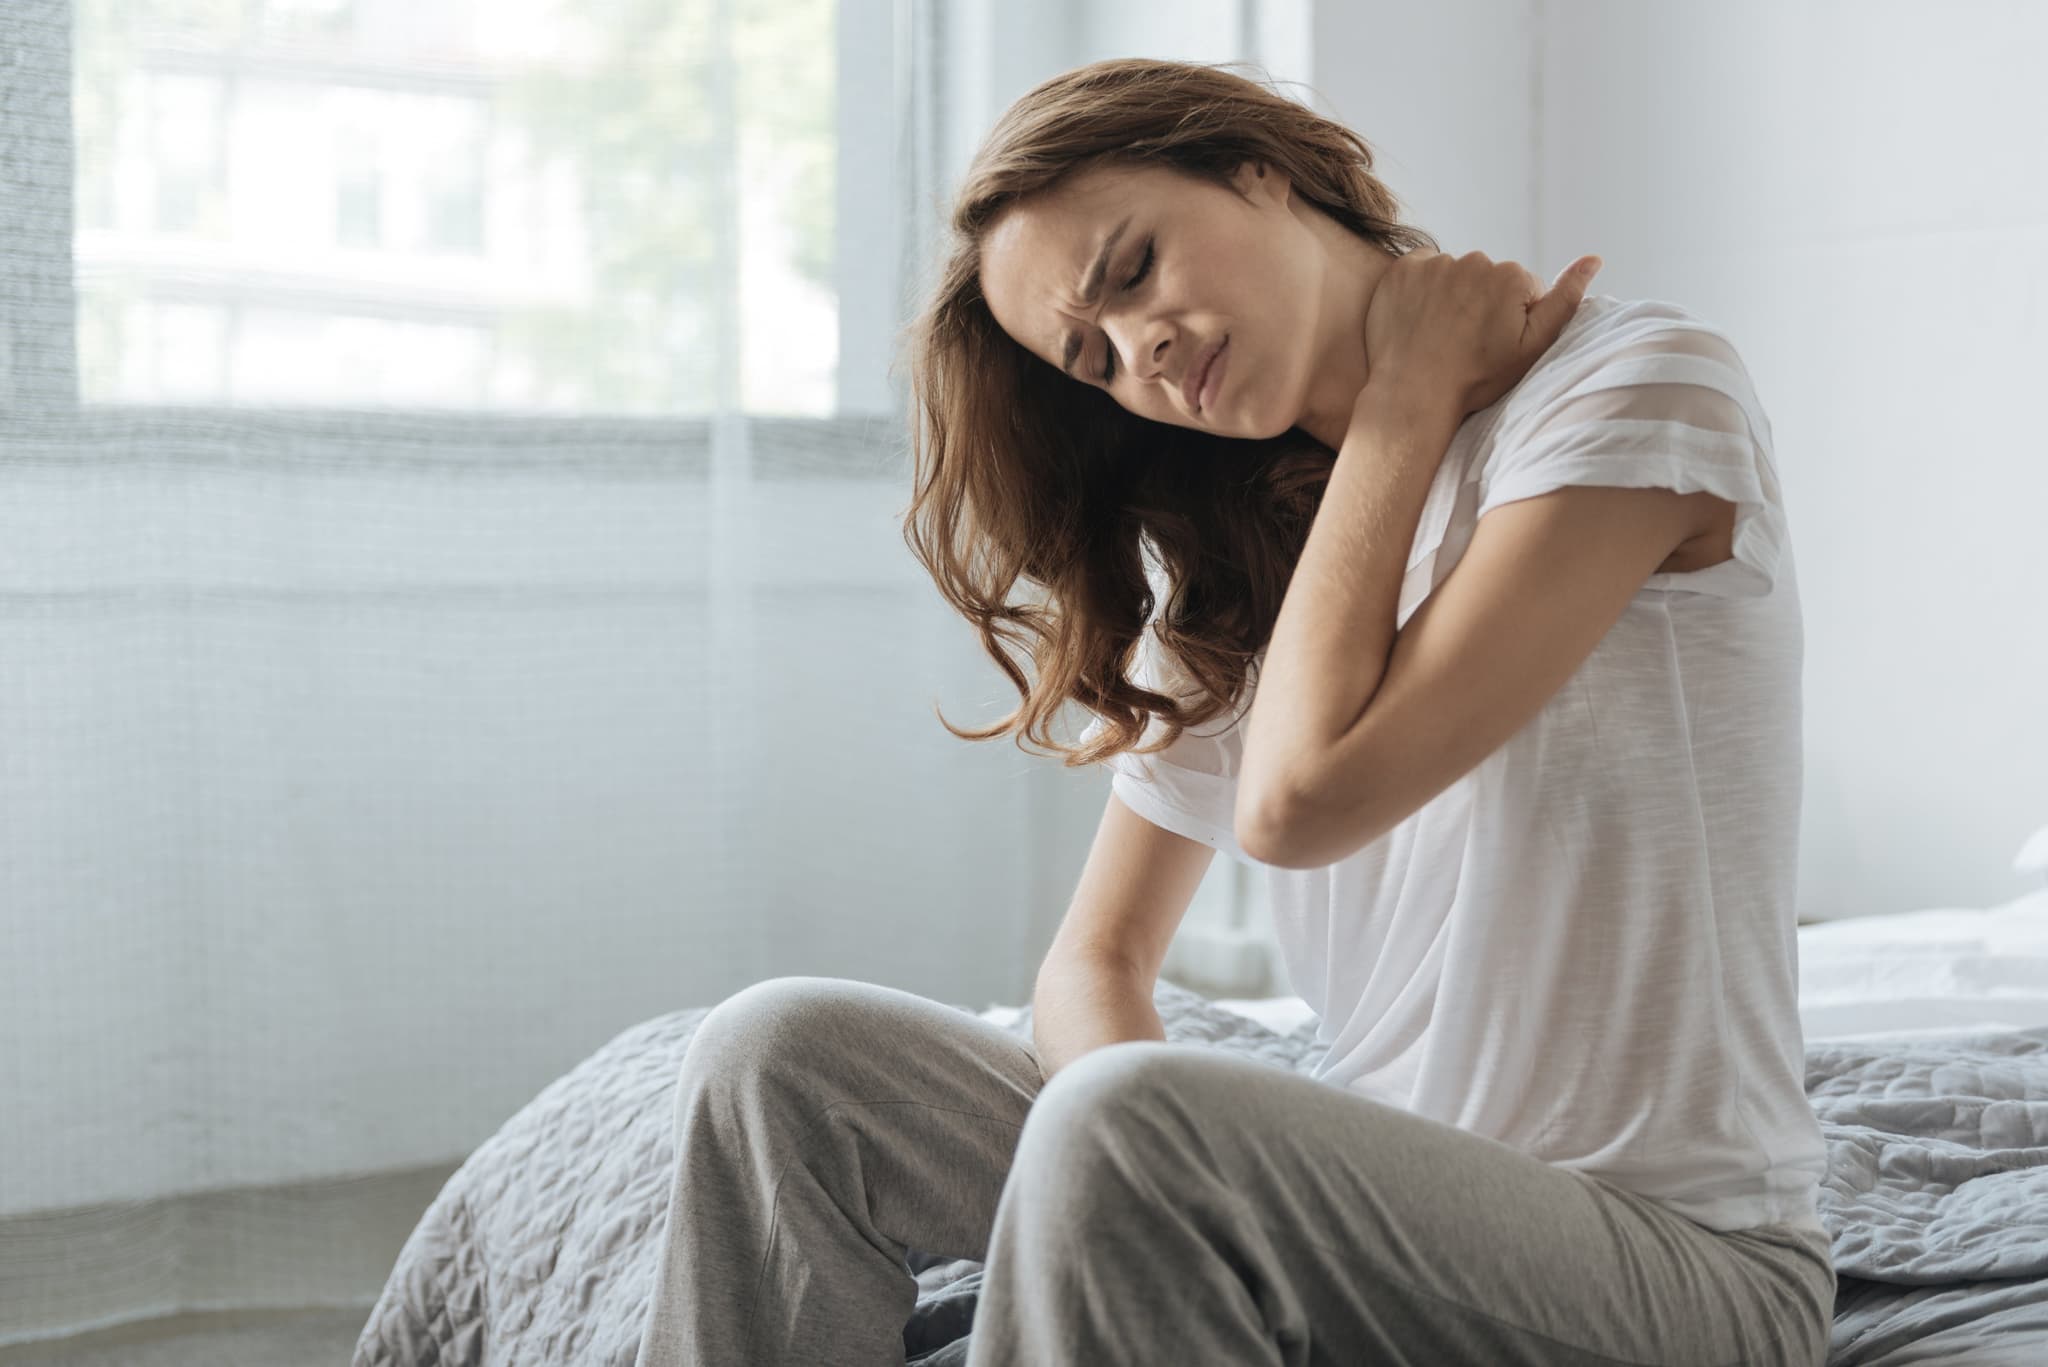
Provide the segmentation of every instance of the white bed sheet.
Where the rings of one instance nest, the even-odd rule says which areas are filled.
[[[1928,908],[1905,913],[1849,918],[1800,927],[1800,1013],[1807,1041],[1845,1037],[1936,1036],[1986,1030],[2023,1030],[2048,1026],[2048,888],[1990,908]]]

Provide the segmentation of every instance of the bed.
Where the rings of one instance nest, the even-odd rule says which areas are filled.
[[[2048,889],[1991,909],[1940,909],[1800,927],[1802,1021],[1806,1027],[1806,1087],[1829,1144],[1829,1173],[1819,1197],[1839,1280],[1829,1367],[1896,1367],[1931,1362],[2038,1367],[2048,1363]],[[354,1350],[354,1367],[557,1363],[617,1367],[633,1364],[662,1230],[672,1156],[671,1095],[682,1054],[708,1005],[660,1016],[626,1030],[522,1107],[451,1176],[404,1246]],[[1215,1001],[1163,979],[1154,997],[1169,1041],[1210,1045],[1304,1073],[1319,1056],[1313,1015],[1299,997]],[[921,1288],[904,1340],[911,1367],[954,1367],[964,1362],[982,1266],[913,1252],[908,1263]],[[995,1004],[974,1013],[1028,1038],[1030,1008]]]

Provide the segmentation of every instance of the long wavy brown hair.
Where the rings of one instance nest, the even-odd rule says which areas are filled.
[[[1398,201],[1372,173],[1373,150],[1359,134],[1226,65],[1121,58],[1080,67],[1038,85],[1002,114],[967,169],[950,217],[950,238],[937,281],[908,329],[915,492],[904,521],[905,540],[1023,698],[1011,716],[978,731],[939,721],[960,739],[985,740],[1012,733],[1080,766],[1137,748],[1152,714],[1165,719],[1158,749],[1238,704],[1265,648],[1336,456],[1299,427],[1267,440],[1235,439],[1140,418],[1022,348],[997,325],[979,285],[984,239],[1001,212],[1084,168],[1107,162],[1161,166],[1232,189],[1231,174],[1248,159],[1278,166],[1293,188],[1337,222],[1396,256],[1436,240],[1399,220]],[[1155,628],[1165,670],[1191,682],[1186,699],[1139,686],[1126,677],[1157,604],[1145,563],[1148,545],[1168,590]],[[1050,735],[1051,719],[1071,699],[1104,720],[1094,738],[1071,748]],[[1034,683],[1003,645],[1020,643],[1037,668]]]

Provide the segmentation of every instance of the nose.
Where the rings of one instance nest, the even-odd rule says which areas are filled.
[[[1129,358],[1128,363],[1134,377],[1142,381],[1150,381],[1163,375],[1165,366],[1175,341],[1175,328],[1162,317],[1135,318],[1120,328],[1114,321],[1106,320],[1104,326],[1123,357]]]

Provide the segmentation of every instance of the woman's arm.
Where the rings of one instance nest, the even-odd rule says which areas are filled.
[[[1353,729],[1378,689],[1392,649],[1400,583],[1429,486],[1465,415],[1499,401],[1555,342],[1578,309],[1600,261],[1582,256],[1545,291],[1527,269],[1473,252],[1454,258],[1424,248],[1396,260],[1373,289],[1365,325],[1369,369],[1322,501],[1280,609],[1244,728],[1245,752],[1234,813],[1240,847],[1268,846],[1290,822],[1328,751]]]

